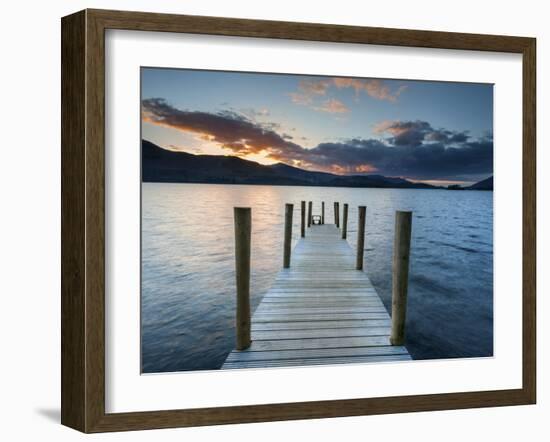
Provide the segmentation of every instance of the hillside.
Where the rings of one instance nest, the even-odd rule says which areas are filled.
[[[492,191],[493,189],[493,176],[478,182],[467,188],[469,190],[488,190]]]
[[[354,187],[383,188],[436,188],[422,183],[414,183],[402,178],[385,177],[381,175],[337,175],[328,173],[308,171],[280,163],[272,165],[264,165],[232,156],[198,155],[182,152],[177,152],[164,149],[146,140],[142,140],[142,182],[178,182],[201,183],[240,184],[288,185],[305,186]]]

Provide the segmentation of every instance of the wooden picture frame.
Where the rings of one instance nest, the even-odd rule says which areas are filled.
[[[62,366],[62,424],[86,432],[97,432],[333,417],[528,404],[536,403],[536,166],[536,42],[533,38],[332,25],[98,10],[85,10],[62,18]],[[107,29],[154,31],[297,40],[516,53],[522,55],[523,73],[523,220],[523,384],[519,389],[307,402],[109,414],[105,410],[105,92],[105,33]]]

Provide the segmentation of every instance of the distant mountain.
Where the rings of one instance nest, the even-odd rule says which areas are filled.
[[[469,190],[488,190],[493,191],[493,176],[478,182],[465,189]]]
[[[341,176],[328,173],[308,171],[280,163],[272,165],[263,165],[231,156],[198,155],[182,152],[177,152],[164,149],[146,140],[142,140],[142,182],[179,182],[202,183],[241,184],[289,185],[304,186],[357,187],[392,188],[436,188],[422,183],[414,183],[402,178],[385,177],[381,175],[351,175]]]
[[[334,179],[335,175],[329,173],[308,171],[282,163],[279,163],[271,165],[265,166],[265,167],[273,171],[278,175],[286,178],[298,180],[308,182],[313,185],[317,185],[329,182]]]

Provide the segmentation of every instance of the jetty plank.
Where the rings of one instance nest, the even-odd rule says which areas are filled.
[[[376,320],[357,320],[335,321],[317,321],[313,322],[307,321],[287,323],[276,322],[268,323],[255,323],[251,326],[253,331],[272,330],[302,330],[315,329],[356,328],[369,329],[373,327],[391,327],[391,321],[387,319],[378,319]]]
[[[232,350],[221,369],[276,367],[405,361],[412,359],[404,346],[392,346],[390,342],[391,318],[366,273],[356,269],[356,254],[335,225],[312,225],[304,238],[300,238],[293,251],[291,266],[279,272],[270,290],[264,295],[251,320],[251,346],[245,350]]]
[[[252,352],[256,351],[261,352],[269,350],[294,350],[317,349],[340,348],[386,346],[390,344],[386,337],[382,336],[364,336],[360,337],[332,338],[291,339],[287,340],[266,340],[253,342],[249,350]]]
[[[252,333],[252,340],[272,340],[279,339],[283,340],[290,339],[311,339],[325,337],[349,337],[372,336],[387,336],[388,338],[391,331],[391,326],[381,327],[359,328],[336,328],[314,329],[296,329],[274,330],[259,330]]]
[[[331,365],[357,363],[375,363],[397,361],[410,361],[411,357],[408,355],[386,355],[384,356],[360,356],[341,358],[330,358],[328,357],[312,359],[292,359],[280,360],[258,361],[247,361],[229,362],[225,363],[222,369],[260,368],[287,367],[317,365]]]

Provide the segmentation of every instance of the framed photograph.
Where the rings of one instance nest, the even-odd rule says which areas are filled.
[[[97,10],[87,10],[62,18],[62,423],[84,433],[529,404],[536,401],[535,289],[536,285],[535,126],[536,43],[533,38]]]

